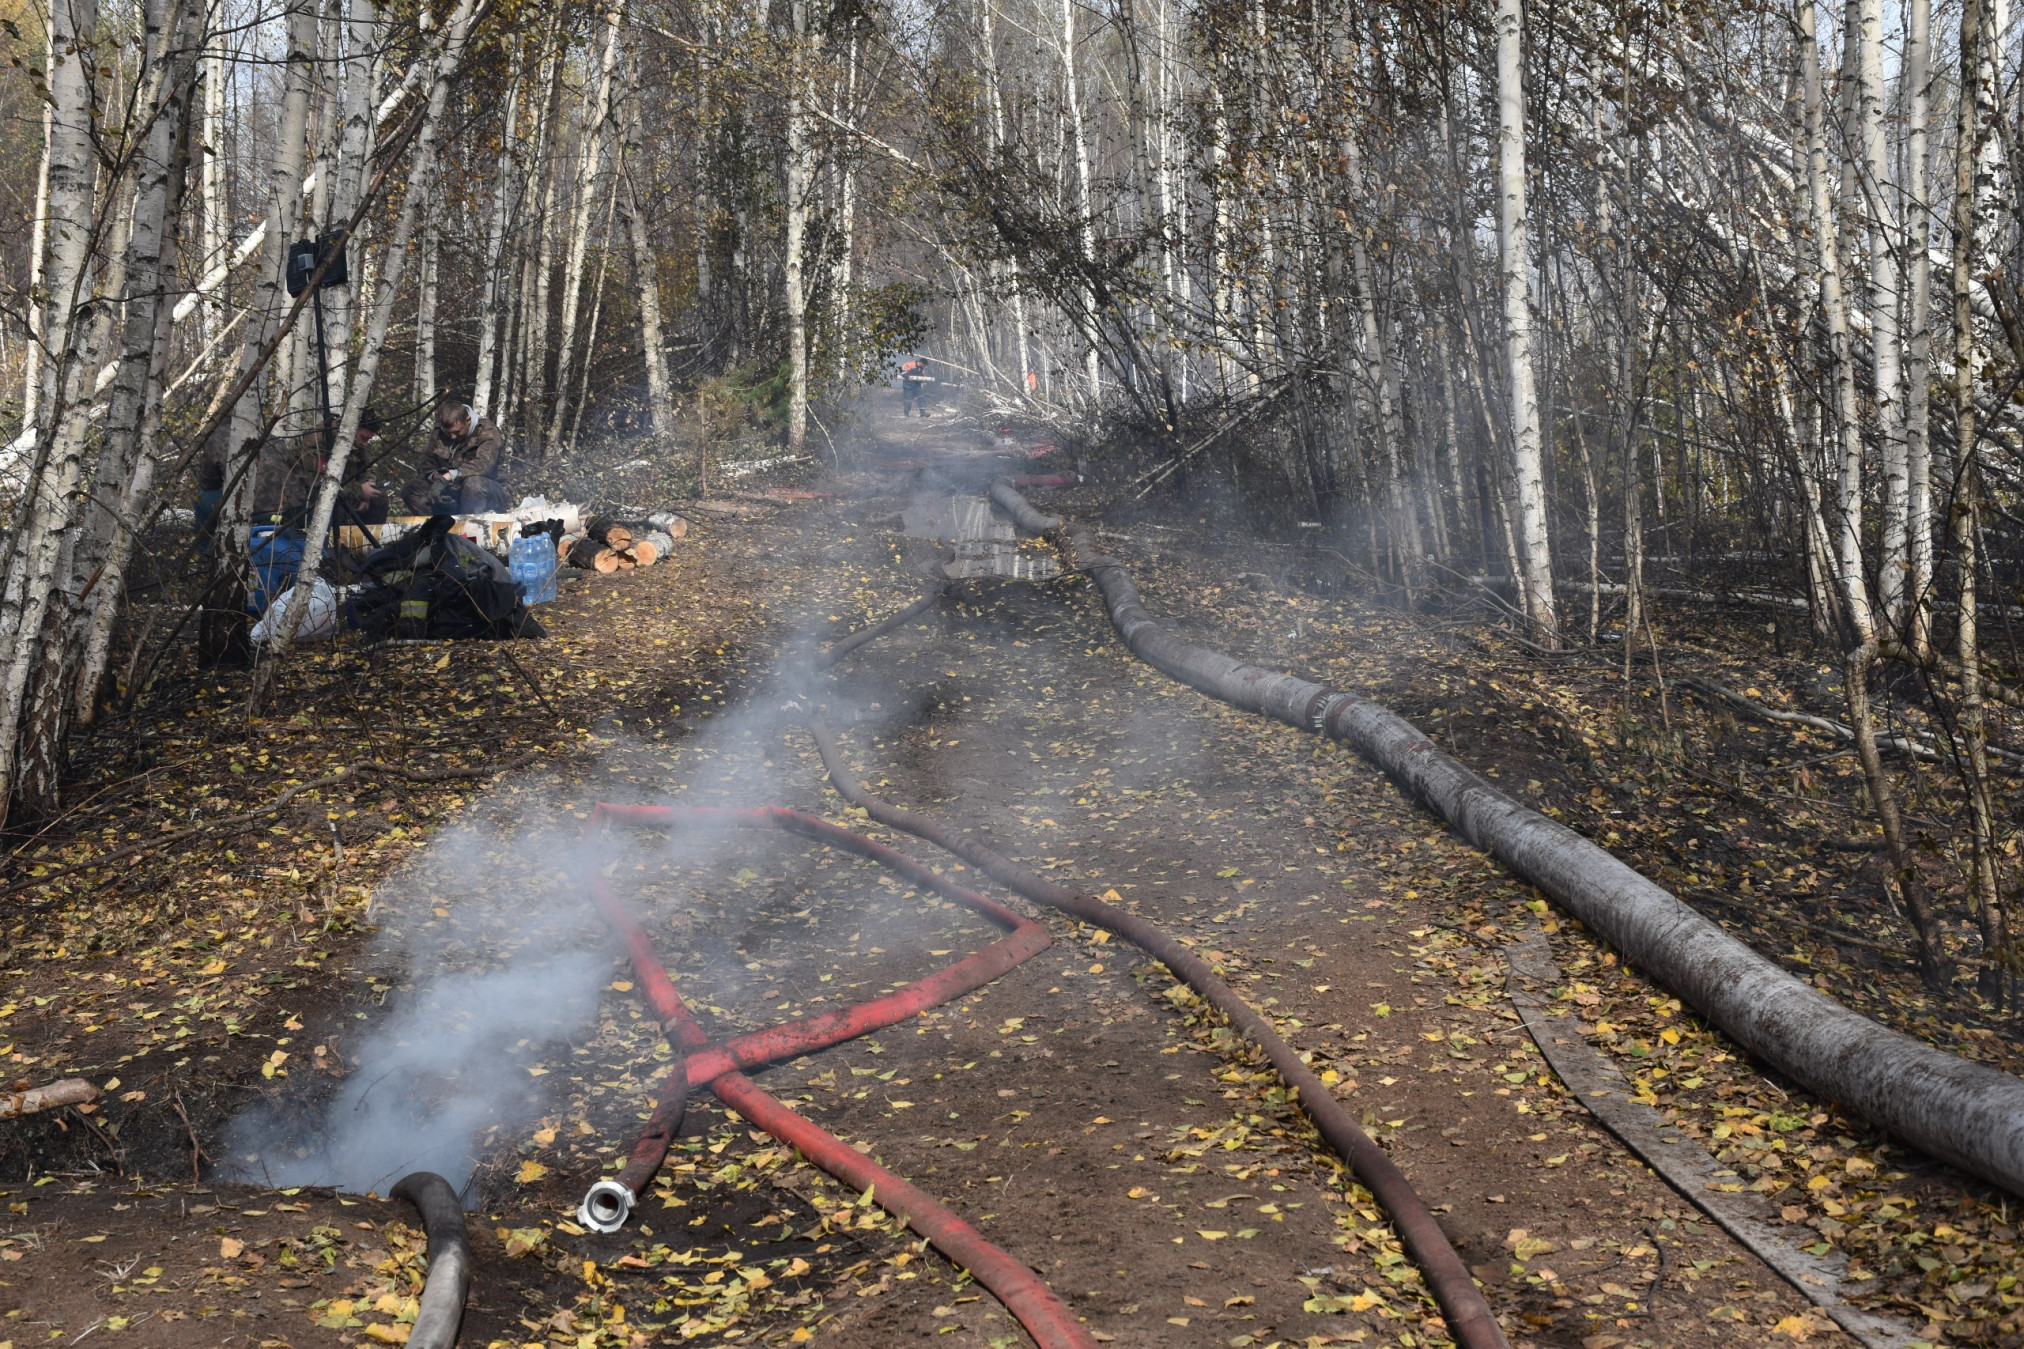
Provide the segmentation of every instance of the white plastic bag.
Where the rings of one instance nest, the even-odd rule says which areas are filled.
[[[329,640],[339,631],[339,592],[321,578],[314,578],[307,612],[294,637],[295,642],[311,642]],[[253,628],[251,636],[255,644],[267,643],[279,628],[292,601],[293,586],[279,595]]]

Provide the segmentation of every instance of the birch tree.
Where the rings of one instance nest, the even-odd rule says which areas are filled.
[[[1549,642],[1557,640],[1557,622],[1547,516],[1546,491],[1534,357],[1525,137],[1527,128],[1523,68],[1522,0],[1498,0],[1496,15],[1498,133],[1498,235],[1500,248],[1512,463],[1521,546],[1523,600],[1528,618]]]

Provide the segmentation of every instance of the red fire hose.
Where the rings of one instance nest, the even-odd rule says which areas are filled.
[[[1044,1349],[1095,1349],[1096,1340],[1035,1272],[989,1242],[945,1205],[775,1100],[737,1069],[816,1050],[876,1030],[980,987],[1052,943],[1044,928],[1019,914],[949,880],[904,854],[804,813],[776,807],[742,810],[705,807],[616,806],[600,803],[593,810],[588,828],[593,834],[609,820],[638,824],[703,823],[784,830],[833,844],[880,863],[1008,928],[1007,936],[951,967],[864,1004],[743,1036],[714,1047],[679,995],[630,904],[614,893],[600,872],[592,871],[587,887],[605,919],[625,941],[643,994],[668,1033],[679,1057],[652,1117],[619,1179],[599,1181],[583,1204],[586,1218],[601,1197],[623,1214],[656,1172],[672,1140],[691,1085],[706,1086],[730,1107],[853,1188],[870,1191],[879,1204],[921,1234],[998,1298]]]
[[[1088,894],[1073,891],[1038,876],[991,849],[924,816],[882,800],[850,774],[834,737],[819,719],[808,713],[804,719],[833,784],[844,798],[889,828],[914,834],[965,860],[1014,892],[1120,934],[1161,961],[1179,979],[1224,1014],[1239,1031],[1261,1047],[1283,1079],[1294,1089],[1301,1109],[1389,1215],[1404,1247],[1421,1267],[1458,1343],[1466,1349],[1508,1349],[1508,1342],[1484,1296],[1425,1203],[1383,1149],[1362,1130],[1290,1044],[1201,958],[1157,925]]]

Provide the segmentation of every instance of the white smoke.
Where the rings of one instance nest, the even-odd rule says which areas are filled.
[[[495,1128],[509,1129],[540,1116],[547,1098],[538,1061],[557,1039],[583,1027],[597,1006],[597,986],[609,976],[609,957],[578,951],[551,961],[486,972],[443,975],[428,983],[373,1032],[357,1052],[359,1064],[311,1127],[297,1130],[278,1111],[248,1111],[235,1119],[226,1136],[226,1168],[238,1179],[273,1187],[328,1185],[351,1192],[386,1192],[400,1177],[417,1170],[435,1171],[461,1189],[479,1160],[480,1139]]]

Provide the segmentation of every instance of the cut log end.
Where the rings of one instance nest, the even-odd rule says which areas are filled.
[[[87,1104],[96,1100],[100,1093],[97,1087],[84,1079],[65,1079],[45,1086],[21,1091],[0,1093],[0,1120],[12,1119],[66,1106]]]

